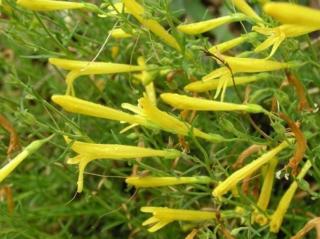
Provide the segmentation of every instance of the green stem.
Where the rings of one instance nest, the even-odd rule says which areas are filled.
[[[39,16],[38,13],[34,12],[34,14],[36,18],[45,31],[52,40],[62,51],[67,52],[68,52],[68,51],[58,39],[54,37],[48,29],[46,25],[43,22]]]

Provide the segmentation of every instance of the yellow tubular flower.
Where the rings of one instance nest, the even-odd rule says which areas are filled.
[[[252,104],[238,104],[221,102],[204,99],[182,95],[170,93],[164,93],[159,97],[166,103],[175,108],[185,110],[208,111],[245,111],[253,113],[260,113],[265,111],[260,105]]]
[[[34,141],[25,148],[24,147],[23,151],[19,154],[7,164],[2,168],[0,170],[0,183],[20,164],[23,160],[35,152],[45,143],[49,141],[49,140],[53,138],[51,137],[48,138]]]
[[[120,28],[116,28],[118,29],[114,29],[110,31],[109,32],[110,36],[116,39],[120,39],[133,37],[132,36],[132,35],[126,32],[122,29]]]
[[[153,81],[155,77],[155,74],[148,71],[143,71],[139,74],[134,74],[134,77],[139,80],[140,80],[143,85],[145,86],[145,90],[147,95],[152,102],[152,103],[156,105],[156,94],[154,85]],[[138,65],[145,66],[146,66],[145,60],[143,56],[139,56],[137,60],[138,61]]]
[[[165,112],[160,110],[150,101],[148,97],[144,97],[139,99],[139,104],[142,109],[142,113],[145,118],[163,130],[176,134],[180,135],[187,136],[192,129],[192,132],[195,137],[199,137],[213,142],[221,142],[227,140],[220,135],[214,134],[208,134],[203,132],[196,128],[192,128],[189,124],[185,122],[181,121]]]
[[[82,192],[83,188],[83,183],[84,171],[87,164],[93,160],[98,159],[107,159],[118,160],[138,158],[147,157],[163,157],[167,159],[174,159],[181,156],[181,152],[173,149],[167,150],[158,150],[147,148],[133,146],[110,144],[101,144],[87,143],[78,141],[72,142],[67,138],[66,139],[67,142],[72,144],[70,148],[78,154],[76,157],[68,159],[67,164],[79,164],[79,173],[77,185],[77,192]]]
[[[66,70],[70,70],[70,71],[66,78],[67,87],[67,94],[74,94],[73,87],[73,83],[75,79],[83,75],[105,74],[124,73],[128,72],[141,71],[146,69],[146,66],[141,66],[124,64],[110,63],[100,62],[78,61],[65,59],[53,58],[49,58],[49,63],[62,68]]]
[[[292,67],[296,67],[300,65],[300,63],[298,62],[287,62],[289,63],[273,61],[262,59],[249,58],[245,58],[225,56],[221,56],[221,60],[230,67],[233,73],[248,73],[263,72],[272,71],[289,68]],[[226,76],[231,73],[230,72],[227,67],[221,67],[211,72],[202,78],[202,80],[208,80],[218,78],[222,76]]]
[[[49,58],[48,61],[51,64],[66,70],[76,70],[84,68],[88,66],[91,62],[87,61],[83,61],[73,60],[58,58]]]
[[[213,190],[212,195],[215,197],[219,198],[230,190],[235,186],[242,180],[250,175],[251,175],[262,166],[267,163],[271,161],[278,153],[290,145],[285,141],[283,142],[273,149],[267,152],[258,158],[232,174],[225,180],[222,182]]]
[[[262,187],[257,204],[257,206],[260,210],[264,211],[267,209],[271,196],[273,184],[275,176],[275,170],[278,163],[278,159],[277,158],[273,158],[268,165],[266,165],[267,169],[264,175],[264,179]],[[257,210],[253,213],[253,220],[260,224],[261,225],[265,225],[268,221],[268,219],[262,213]]]
[[[181,51],[181,49],[176,39],[163,28],[156,20],[144,18],[146,13],[142,5],[141,5],[134,0],[122,0],[123,3],[127,12],[135,17],[141,24],[152,32],[168,45],[174,48],[179,51]]]
[[[27,9],[35,11],[53,11],[57,10],[76,9],[82,9],[87,7],[86,4],[82,3],[72,2],[63,1],[43,0],[18,0],[16,5],[19,5]]]
[[[152,217],[143,222],[143,226],[151,225],[151,227],[147,230],[150,232],[154,232],[159,230],[168,224],[172,222],[177,220],[182,221],[192,221],[199,222],[197,221],[215,220],[216,218],[216,213],[214,212],[194,210],[188,210],[174,209],[163,207],[143,207],[142,206],[141,211],[147,213],[152,213],[153,215]]]
[[[128,185],[132,185],[138,188],[148,188],[157,187],[168,186],[184,184],[207,184],[213,181],[210,178],[206,176],[183,177],[156,177],[148,176],[146,177],[129,177],[125,180]]]
[[[223,56],[223,58],[224,62],[229,65],[233,72],[258,72],[273,71],[292,67],[297,66],[297,63],[293,62],[294,63],[285,63],[280,62],[261,59],[247,58],[233,57],[227,56]]]
[[[245,0],[232,0],[232,2],[238,10],[239,10],[248,16],[259,22],[261,22],[263,21],[256,13],[247,3]]]
[[[262,188],[260,194],[257,204],[258,207],[263,210],[267,209],[269,202],[271,194],[273,183],[275,176],[275,170],[278,163],[278,159],[276,157],[274,158],[273,158],[267,166],[267,169],[264,175],[264,180]]]
[[[203,81],[208,81],[213,79],[220,78],[218,84],[216,93],[214,98],[217,98],[221,91],[221,100],[223,100],[228,82],[232,81],[232,77],[231,73],[242,73],[246,72],[251,73],[261,72],[272,71],[294,67],[301,65],[301,63],[297,62],[292,62],[284,63],[280,62],[261,59],[248,58],[234,57],[220,55],[220,60],[222,60],[226,66],[221,67],[211,72],[203,77],[202,78]],[[220,64],[221,62],[214,58]]]
[[[251,32],[252,33],[245,34],[233,39],[210,47],[208,51],[213,54],[217,54],[225,52],[253,38],[257,37],[257,33]]]
[[[275,233],[279,232],[284,217],[289,207],[295,193],[298,187],[298,185],[297,181],[294,181],[282,197],[279,203],[277,208],[274,212],[271,217],[270,226],[270,231]],[[312,164],[310,161],[307,161],[301,170],[297,177],[297,180],[300,180],[304,178],[310,168],[311,168]]]
[[[267,57],[269,58],[273,56],[280,45],[286,38],[301,36],[306,34],[317,30],[317,28],[313,27],[307,27],[296,25],[285,24],[274,28],[260,27],[255,26],[254,25],[253,30],[261,34],[269,36],[266,40],[254,49],[255,52],[260,52],[270,47],[271,46],[273,46],[270,55]]]
[[[138,115],[133,115],[105,106],[97,104],[74,97],[66,95],[52,95],[52,101],[60,106],[65,110],[69,112],[81,114],[95,117],[113,120],[126,122],[133,125],[142,125],[148,128],[155,129],[161,129],[173,133],[181,135],[187,135],[191,129],[191,126],[164,112],[156,108],[149,98],[145,97],[144,100],[140,99],[144,108],[143,109],[127,104],[123,104],[123,108],[129,109]],[[193,132],[194,136],[203,138],[210,141],[216,142],[225,141],[225,140],[222,136],[214,134],[207,134],[193,127]]]
[[[154,84],[155,83],[151,82],[145,86],[145,90],[147,95],[153,104],[156,105],[157,100],[156,97],[156,93],[155,89]]]
[[[196,81],[189,84],[184,87],[184,90],[192,92],[205,92],[211,90],[218,89],[221,84],[221,80],[222,82],[226,81],[226,87],[231,87],[233,86],[233,82],[232,77],[223,78],[222,76],[222,78],[203,81]],[[259,74],[258,74],[250,76],[238,77],[234,77],[235,85],[240,85],[245,84],[256,81],[267,79],[270,75],[263,73]]]
[[[209,20],[188,24],[183,24],[178,26],[177,29],[185,34],[194,35],[200,34],[214,29],[222,25],[230,23],[245,20],[248,18],[245,15],[241,14],[232,14],[234,15],[225,16]]]
[[[295,4],[283,2],[270,2],[265,4],[263,8],[266,13],[276,19],[282,23],[287,24],[291,24],[311,27],[315,27],[319,29],[320,29],[320,11],[308,7],[300,6]]]
[[[146,120],[139,116],[130,114],[105,106],[87,101],[74,97],[66,95],[52,95],[52,101],[60,106],[65,110],[72,113],[76,113],[84,115],[112,120],[128,122],[128,123],[133,124],[145,125],[145,126],[149,125]]]

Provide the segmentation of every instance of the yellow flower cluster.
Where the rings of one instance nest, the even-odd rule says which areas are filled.
[[[225,24],[244,21],[254,24],[253,31],[231,40],[210,47],[208,51],[221,67],[204,74],[201,80],[192,82],[184,87],[185,92],[201,92],[216,90],[214,98],[221,97],[221,102],[188,95],[169,93],[163,93],[159,96],[164,102],[176,109],[187,111],[240,111],[250,113],[270,113],[261,106],[256,104],[240,104],[229,102],[223,102],[227,87],[265,80],[271,77],[267,72],[283,70],[299,67],[302,63],[298,62],[284,62],[266,59],[273,57],[284,39],[297,37],[320,29],[320,11],[287,3],[267,3],[263,6],[264,12],[283,24],[278,26],[272,26],[262,18],[249,6],[245,0],[231,0],[234,10],[242,12],[204,21],[179,25],[168,30],[163,27],[157,20],[153,19],[146,8],[136,0],[123,0],[115,4],[115,9],[110,9],[114,15],[125,14],[132,17],[146,30],[153,34],[177,54],[182,57],[188,57],[187,51],[181,47],[181,35],[198,35],[209,31]],[[128,123],[131,127],[139,125],[154,130],[162,130],[180,136],[189,136],[201,138],[213,143],[227,142],[229,139],[215,133],[207,133],[187,122],[160,109],[157,105],[156,89],[153,82],[161,72],[160,67],[149,64],[145,57],[140,54],[136,59],[137,65],[108,62],[84,61],[66,59],[50,58],[49,63],[70,72],[66,76],[67,91],[65,95],[52,95],[52,101],[68,112]],[[277,208],[270,217],[266,212],[272,193],[275,172],[278,162],[277,155],[290,146],[291,140],[287,139],[228,176],[213,189],[212,196],[221,201],[225,194],[235,189],[240,182],[249,177],[261,169],[263,173],[263,182],[261,191],[256,205],[251,205],[252,211],[252,221],[264,225],[269,223],[271,232],[278,232],[294,194],[299,184],[295,180],[281,199]],[[129,113],[84,100],[75,97],[74,80],[81,76],[90,75],[115,74],[129,73],[144,86],[145,92],[138,101],[138,105],[123,103],[122,108],[133,113]],[[98,144],[65,139],[77,156],[68,159],[68,164],[77,164],[79,168],[79,174],[77,184],[77,191],[82,193],[84,181],[83,176],[88,163],[97,159],[108,159],[115,160],[132,159],[148,157],[159,157],[167,159],[175,159],[183,155],[180,151],[173,149],[163,149],[163,150],[126,145],[106,144]],[[185,210],[162,207],[141,207],[142,212],[152,213],[152,217],[145,221],[143,225],[151,225],[149,231],[154,232],[174,221],[196,221],[217,220],[216,212],[193,210]],[[135,175],[126,177],[126,183],[137,188],[147,188],[178,185],[183,184],[212,184],[212,178],[205,176],[175,177],[159,177],[151,176],[139,177]],[[94,8],[88,4],[62,1],[40,0],[18,0],[17,5],[35,11],[46,11],[76,9],[90,10]],[[255,41],[254,50],[244,57],[240,55],[236,56],[227,55],[228,51],[244,43]],[[0,182],[31,152],[28,147],[19,156],[0,171]],[[109,31],[110,36],[117,39],[132,38],[140,29],[135,29],[129,33],[118,27]],[[301,180],[307,173],[311,166],[311,161],[307,161],[296,179]],[[272,46],[271,53],[264,57],[263,52]],[[165,70],[175,70],[169,66]],[[255,58],[250,56],[256,54]],[[264,38],[262,42],[258,40]]]
[[[106,159],[119,160],[136,158],[151,157],[163,157],[169,159],[174,159],[182,155],[178,150],[158,150],[132,146],[123,145],[107,144],[98,144],[75,141],[73,142],[66,138],[66,141],[71,144],[71,149],[79,155],[68,159],[67,164],[79,164],[79,174],[77,183],[78,187],[77,192],[82,192],[83,188],[83,184],[84,170],[88,163],[96,159]]]

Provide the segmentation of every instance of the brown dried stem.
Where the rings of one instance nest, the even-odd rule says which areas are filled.
[[[317,236],[316,239],[320,239],[320,235],[318,227],[319,229],[320,225],[320,217],[318,217],[313,219],[312,219],[306,223],[306,225],[295,235],[290,238],[293,239],[300,239],[305,236],[308,232],[314,228],[316,228],[317,232]]]
[[[7,155],[9,155],[14,151],[20,147],[19,140],[19,138],[16,132],[16,131],[10,122],[4,116],[0,115],[0,124],[10,135],[10,140],[9,145],[7,151]]]
[[[297,169],[299,162],[303,159],[305,151],[306,151],[307,147],[307,142],[303,134],[303,133],[294,121],[289,118],[288,116],[281,112],[280,111],[279,116],[284,120],[285,120],[290,128],[296,139],[296,148],[293,156],[289,162],[288,165],[292,170],[293,175],[296,175],[297,173]]]
[[[12,215],[14,211],[14,207],[13,194],[11,187],[7,186],[3,187],[0,191],[0,199],[2,195],[4,195],[6,199],[7,203],[8,214],[11,215]]]
[[[294,75],[292,73],[286,72],[286,75],[289,83],[294,87],[298,97],[299,103],[299,108],[298,108],[301,112],[301,110],[312,111],[312,109],[309,104],[306,96],[306,92],[300,80]]]
[[[242,167],[246,158],[247,158],[251,155],[260,151],[260,150],[265,148],[265,146],[263,145],[257,145],[255,144],[250,146],[241,153],[238,157],[236,161],[232,166],[232,167],[234,170],[238,169]]]

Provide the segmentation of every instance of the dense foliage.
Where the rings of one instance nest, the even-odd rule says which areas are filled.
[[[291,238],[312,219],[308,225],[317,229],[307,235],[312,239],[320,229],[319,217],[320,154],[319,140],[320,118],[319,110],[320,98],[319,28],[320,11],[306,12],[285,7],[282,13],[296,17],[297,21],[284,17],[265,1],[241,1],[159,0],[90,1],[64,4],[45,0],[0,0],[0,148],[0,161],[1,167],[24,157],[11,174],[0,170],[0,238],[9,238],[247,238]],[[139,181],[140,187],[130,186],[130,176]],[[304,1],[299,4],[314,8],[313,3]],[[162,182],[164,186],[158,186],[160,177],[171,177]],[[141,225],[149,217],[153,218],[148,225]],[[81,170],[85,171],[82,185]],[[138,146],[129,149],[121,146]],[[181,185],[174,185],[178,179]]]

